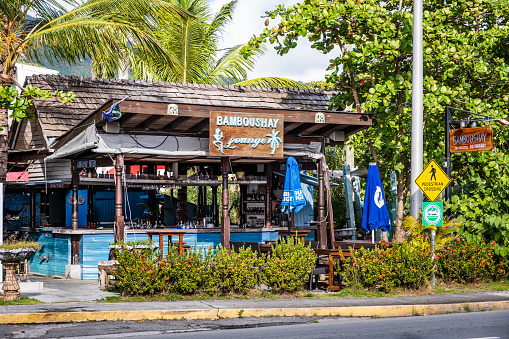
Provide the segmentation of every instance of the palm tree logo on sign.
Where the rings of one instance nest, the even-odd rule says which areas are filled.
[[[269,143],[272,150],[271,156],[272,155],[275,153],[276,147],[278,150],[279,146],[279,145],[282,141],[278,136],[278,134],[281,132],[273,129],[272,133],[266,135],[269,139],[268,138],[268,143]]]

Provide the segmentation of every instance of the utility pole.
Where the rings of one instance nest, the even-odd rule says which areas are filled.
[[[413,218],[418,219],[420,210],[422,203],[422,193],[414,181],[423,170],[423,41],[423,14],[423,0],[415,0],[413,6],[413,59],[412,82],[412,106],[411,151],[411,181],[410,192],[411,198],[410,213]]]

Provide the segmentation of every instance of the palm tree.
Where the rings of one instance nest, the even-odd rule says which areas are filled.
[[[135,46],[139,54],[144,53],[149,61],[154,59],[163,60],[168,67],[175,67],[175,62],[170,54],[166,53],[158,41],[152,34],[153,26],[162,25],[169,18],[173,19],[178,17],[178,11],[170,3],[159,0],[90,0],[81,5],[73,0],[1,0],[0,6],[0,92],[5,93],[12,90],[8,87],[15,83],[15,63],[19,60],[32,60],[39,61],[43,55],[51,61],[63,61],[72,64],[88,57],[99,63],[107,62],[118,69],[122,60],[112,60],[110,56],[120,54],[131,46]],[[0,182],[5,181],[7,162],[7,147],[8,115],[7,106],[3,101],[0,110]],[[73,10],[67,10],[62,4],[73,6]]]
[[[255,50],[253,56],[245,59],[240,50],[246,45],[240,45],[229,48],[222,57],[218,59],[219,49],[218,45],[225,26],[230,23],[237,0],[232,1],[224,5],[216,14],[212,15],[206,0],[166,0],[170,4],[182,10],[186,14],[180,15],[166,24],[156,28],[154,32],[162,46],[171,54],[176,63],[175,67],[167,64],[165,59],[148,60],[138,53],[136,46],[129,51],[129,64],[131,68],[132,76],[136,79],[148,79],[175,82],[211,84],[232,84],[248,86],[253,85],[265,87],[284,87],[309,88],[300,82],[282,78],[271,77],[247,80],[247,71],[252,70],[256,57],[263,53],[262,49]],[[106,74],[100,70],[99,74]],[[108,69],[114,70],[113,66]]]

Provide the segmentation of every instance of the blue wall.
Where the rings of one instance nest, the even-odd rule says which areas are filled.
[[[58,276],[65,277],[65,267],[70,261],[70,248],[71,244],[69,236],[64,236],[53,234],[49,231],[44,231],[37,234],[35,238],[41,245],[40,250],[34,254],[30,261],[30,271],[36,273],[54,276]],[[49,260],[41,260],[42,256],[48,256]]]
[[[50,230],[46,232],[38,233],[37,239],[42,245],[41,249],[34,255],[30,261],[30,268],[31,272],[55,276],[65,277],[65,266],[70,263],[71,243],[70,236],[64,235],[52,234]],[[98,279],[98,261],[104,261],[108,260],[109,254],[109,244],[114,242],[113,234],[95,234],[93,235],[84,235],[80,242],[80,255],[82,266],[82,279]],[[183,238],[184,242],[188,245],[207,248],[211,246],[215,249],[221,243],[220,238],[220,233],[203,233],[201,234],[185,234]],[[237,232],[233,229],[230,236],[232,241],[240,241],[264,243],[266,241],[273,241],[279,238],[278,232],[255,232],[251,233],[243,232]],[[128,233],[126,241],[146,240],[149,237],[145,234],[140,234]],[[164,236],[164,251],[167,253],[168,236]],[[311,231],[305,239],[314,240],[314,231]],[[45,260],[41,261],[40,257],[49,255],[49,261]],[[154,237],[153,240],[157,246],[159,243],[158,237]],[[178,236],[173,236],[171,241],[178,242]]]

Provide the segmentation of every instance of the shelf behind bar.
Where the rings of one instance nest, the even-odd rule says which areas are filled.
[[[159,185],[164,186],[168,185],[191,186],[220,186],[222,183],[222,181],[216,180],[180,180],[178,181],[174,180],[140,179],[126,179],[127,184],[140,185]],[[97,185],[115,185],[115,179],[97,178],[92,178],[80,178],[80,184]],[[235,181],[228,181],[229,184],[247,185],[252,184],[259,184],[263,185],[267,184],[267,180],[237,180]]]

